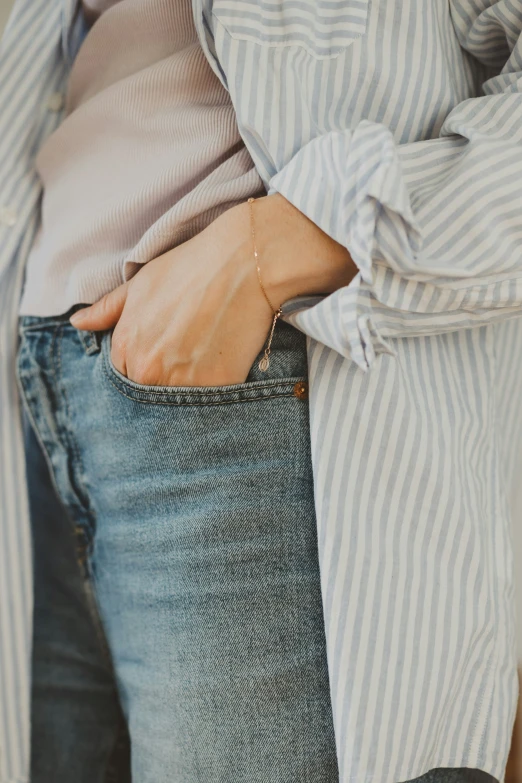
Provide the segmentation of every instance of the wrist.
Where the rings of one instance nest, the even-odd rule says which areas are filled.
[[[254,218],[261,273],[264,285],[271,300],[276,307],[289,299],[299,295],[328,294],[348,284],[357,272],[348,250],[330,237],[279,193],[257,199],[254,204]]]
[[[257,198],[253,204],[254,226],[262,281],[269,298],[275,308],[297,295],[329,294],[344,286],[348,285],[358,271],[346,248],[331,238],[279,193]],[[234,256],[241,267],[245,262],[251,264],[252,278],[257,277],[254,258],[249,203],[243,202],[224,213],[210,226],[215,232],[215,240],[222,243],[225,254]]]

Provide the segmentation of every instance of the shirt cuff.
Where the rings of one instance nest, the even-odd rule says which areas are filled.
[[[335,349],[365,370],[369,369],[379,353],[395,353],[379,332],[372,312],[372,288],[374,281],[373,257],[381,255],[376,245],[376,228],[379,220],[391,213],[400,230],[399,246],[404,246],[405,256],[417,255],[421,246],[421,239],[405,184],[395,142],[389,129],[380,124],[363,121],[353,130],[326,133],[305,145],[269,182],[268,196],[277,191],[334,239],[347,248],[359,272],[349,285],[328,296],[312,302],[303,297],[297,308],[294,299],[286,318],[309,335]]]

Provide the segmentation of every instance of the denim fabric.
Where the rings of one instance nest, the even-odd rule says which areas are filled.
[[[304,335],[286,323],[277,324],[269,373],[261,374],[255,362],[245,384],[207,389],[145,387],[125,379],[110,363],[110,336],[79,333],[64,318],[22,320],[18,375],[31,424],[27,429],[27,459],[35,556],[35,636],[33,659],[32,783],[128,783],[132,774],[133,783],[336,783],[338,779],[328,679],[318,563],[306,389],[306,348]],[[464,771],[439,770],[423,777],[422,782],[455,783],[489,779]]]
[[[112,666],[88,584],[84,582],[75,554],[74,528],[53,487],[41,448],[26,420],[26,457],[30,487],[29,499],[33,527],[35,604],[33,650],[32,727],[32,780],[38,782],[88,781],[110,783],[126,783],[130,780],[126,729],[119,702]]]

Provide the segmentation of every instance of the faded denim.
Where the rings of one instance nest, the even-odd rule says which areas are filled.
[[[30,421],[27,427],[27,458],[35,557],[35,635],[33,662],[32,783],[129,783],[155,783],[337,783],[338,779],[328,679],[318,563],[310,448],[305,335],[285,323],[277,323],[269,372],[262,375],[255,362],[245,384],[214,388],[162,388],[137,385],[117,372],[110,361],[110,334],[78,333],[65,318],[22,318],[18,376]],[[424,777],[422,782],[484,780],[462,771],[438,771]]]

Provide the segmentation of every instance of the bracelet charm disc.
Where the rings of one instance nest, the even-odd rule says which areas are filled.
[[[274,315],[270,332],[267,345],[264,352],[264,356],[262,358],[259,362],[258,366],[261,371],[265,373],[268,369],[270,364],[270,353],[272,340],[276,323],[282,312],[280,308],[274,312]]]

